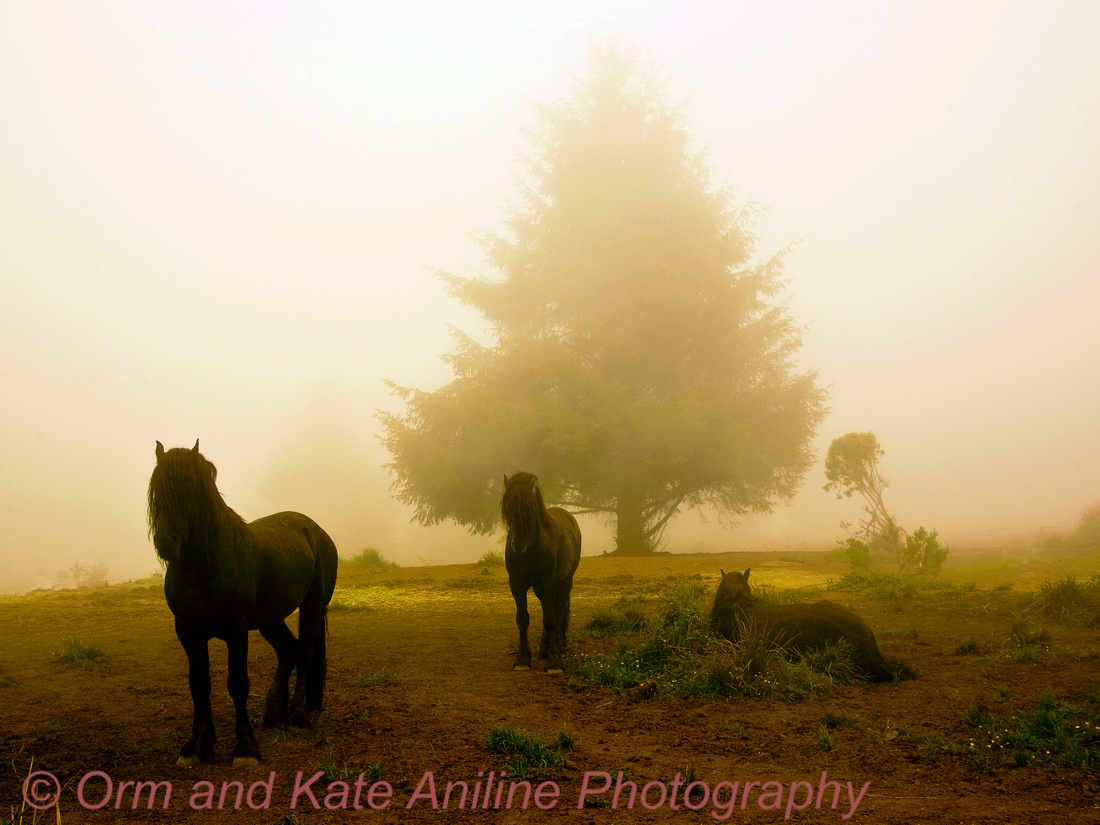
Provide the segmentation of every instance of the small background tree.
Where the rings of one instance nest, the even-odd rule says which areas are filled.
[[[842,522],[842,526],[860,543],[887,548],[896,554],[900,541],[900,532],[895,520],[887,511],[882,495],[889,482],[881,475],[878,463],[884,452],[873,432],[852,432],[838,438],[831,443],[825,460],[825,472],[828,482],[822,489],[835,492],[838,500],[858,493],[863,499],[865,516],[860,522],[859,528],[853,531],[850,524]]]
[[[884,452],[873,432],[852,432],[835,439],[830,446],[825,463],[825,470],[828,481],[823,490],[836,491],[838,500],[858,493],[864,500],[864,517],[854,532],[848,522],[840,525],[851,535],[840,545],[853,569],[871,569],[873,555],[877,550],[893,555],[900,572],[924,573],[939,572],[950,550],[939,544],[937,531],[929,532],[922,526],[909,536],[886,510],[882,493],[889,483],[881,474],[878,463]]]

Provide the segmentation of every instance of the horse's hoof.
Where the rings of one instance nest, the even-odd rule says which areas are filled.
[[[176,765],[180,767],[196,767],[203,763],[198,755],[185,756],[181,755],[177,760]]]
[[[517,665],[512,669],[515,671],[527,671],[531,668],[527,665]]]
[[[252,756],[239,756],[234,758],[232,766],[234,769],[253,766],[259,764],[259,758]]]

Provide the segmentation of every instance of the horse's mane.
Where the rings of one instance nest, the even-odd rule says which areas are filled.
[[[168,524],[180,529],[187,528],[188,545],[198,545],[206,556],[227,530],[246,525],[244,520],[226,504],[216,485],[216,466],[197,451],[197,442],[195,449],[175,448],[158,454],[158,460],[149,481],[147,512],[149,532],[158,556],[167,563],[177,559],[166,557],[156,540],[158,527]]]
[[[542,494],[535,475],[520,471],[511,477],[504,476],[504,491],[501,502],[501,514],[507,528],[519,541],[521,547],[526,546],[533,537],[537,536],[541,527],[548,517]]]

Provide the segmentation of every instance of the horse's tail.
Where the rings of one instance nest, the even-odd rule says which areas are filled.
[[[321,596],[317,630],[315,635],[313,650],[306,676],[306,693],[311,712],[322,710],[327,670],[327,638],[328,634],[327,613],[328,607],[335,588],[339,561],[337,549],[329,536],[319,527],[315,527],[319,535],[315,540],[316,554],[316,582],[320,584]]]
[[[321,626],[314,643],[313,651],[306,679],[306,691],[311,711],[319,711],[323,709],[323,703],[325,684],[327,676],[327,604],[322,607],[320,622]]]

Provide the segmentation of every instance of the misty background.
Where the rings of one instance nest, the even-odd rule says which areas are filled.
[[[499,540],[452,526],[421,528],[389,496],[375,410],[402,410],[382,381],[430,390],[448,382],[449,325],[477,335],[481,317],[447,297],[429,269],[491,276],[468,232],[499,229],[516,182],[535,103],[556,99],[585,68],[588,45],[610,35],[653,54],[719,181],[771,209],[758,229],[761,256],[801,238],[786,267],[790,313],[806,326],[800,360],[829,388],[831,410],[815,439],[819,459],[793,503],[728,531],[687,514],[669,525],[666,549],[675,552],[833,545],[860,505],[822,491],[824,453],[834,437],[871,429],[885,449],[886,502],[901,525],[929,527],[955,546],[1008,545],[1071,529],[1100,490],[1100,7],[1093,2],[748,2],[402,3],[192,3],[170,6],[108,1],[0,5],[0,593],[49,585],[74,564],[103,566],[111,582],[159,570],[146,532],[145,495],[156,445],[199,447],[214,462],[225,501],[248,520],[283,508],[305,511],[329,531],[345,557],[370,546],[403,565],[473,562]],[[612,532],[591,520],[583,525],[586,555],[613,549]]]

